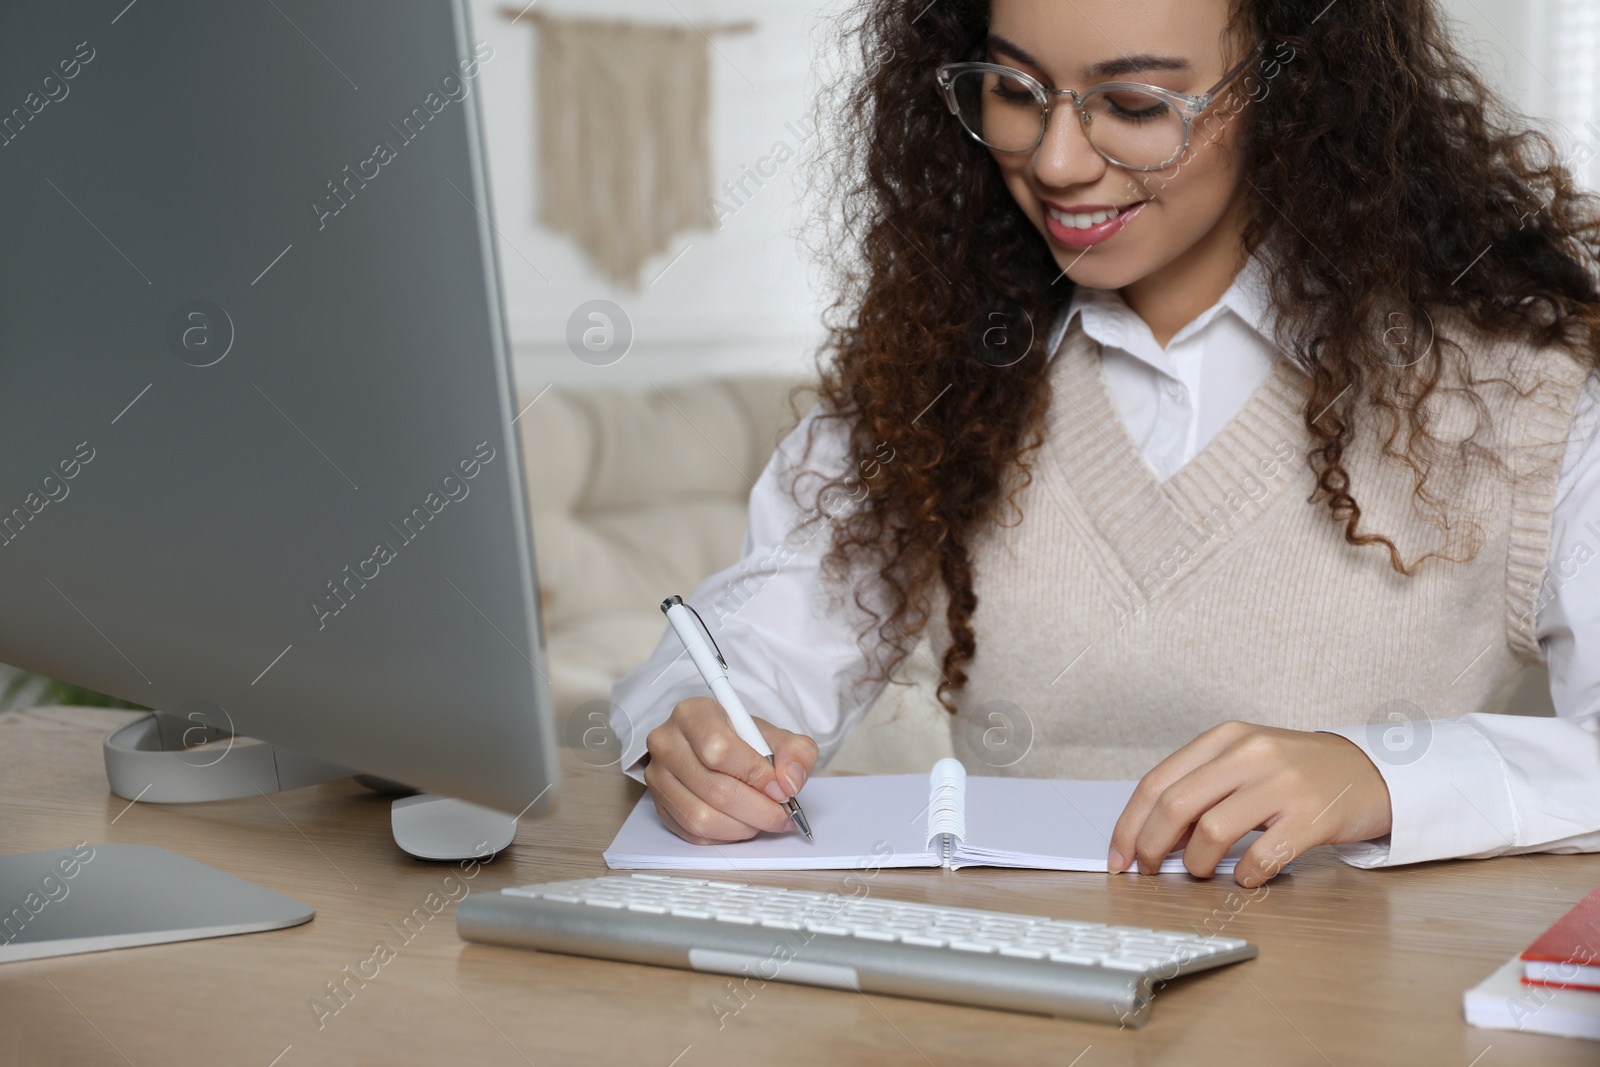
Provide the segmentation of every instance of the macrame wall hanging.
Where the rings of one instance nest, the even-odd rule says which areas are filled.
[[[675,235],[685,229],[714,227],[710,146],[710,87],[708,34],[748,32],[754,24],[745,22],[706,27],[558,16],[542,11],[517,12],[503,7],[502,13],[536,23],[535,70],[535,218],[543,225],[571,237],[607,279],[637,291],[641,266],[651,257],[667,249]]]

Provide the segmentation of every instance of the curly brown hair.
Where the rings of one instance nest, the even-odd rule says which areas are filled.
[[[1240,0],[1232,9],[1229,37],[1262,43],[1264,56],[1286,58],[1243,114],[1241,161],[1246,206],[1245,249],[1271,248],[1270,295],[1277,339],[1312,382],[1304,410],[1315,491],[1352,546],[1385,545],[1394,570],[1411,575],[1427,556],[1407,563],[1387,536],[1365,530],[1343,459],[1363,410],[1383,409],[1391,418],[1385,452],[1411,465],[1418,495],[1426,499],[1427,397],[1440,381],[1448,337],[1426,358],[1400,365],[1382,338],[1395,308],[1417,323],[1452,308],[1486,335],[1564,345],[1589,366],[1600,362],[1600,217],[1594,196],[1577,190],[1550,140],[1497,101],[1449,41],[1432,0]],[[854,602],[873,619],[886,654],[875,675],[885,679],[931,618],[930,591],[942,582],[949,636],[937,696],[948,711],[976,649],[971,543],[986,524],[1009,521],[1050,401],[1043,330],[1071,299],[1073,286],[1012,196],[989,152],[964,134],[935,91],[935,67],[982,57],[990,12],[987,0],[863,0],[834,25],[834,38],[853,65],[833,78],[817,104],[824,149],[807,164],[826,238],[811,250],[836,271],[836,294],[823,316],[828,336],[818,354],[820,417],[846,420],[851,461],[824,489],[847,490],[860,504],[837,516],[823,572],[839,584],[865,560],[881,578],[871,598],[854,586]],[[1026,336],[1024,355],[995,359],[984,335],[998,324],[1008,339]],[[1408,429],[1405,449],[1392,447],[1402,418]]]

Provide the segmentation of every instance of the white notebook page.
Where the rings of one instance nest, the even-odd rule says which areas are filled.
[[[1058,870],[1106,872],[1110,836],[1137,783],[1133,781],[1089,780],[1057,780],[969,776],[966,781],[966,836],[955,854],[953,866],[984,864]],[[1218,873],[1228,873],[1258,834],[1252,832],[1234,846],[1217,866]],[[1161,868],[1163,872],[1184,872],[1181,850],[1168,856]]]
[[[806,783],[799,798],[816,840],[812,844],[794,827],[783,833],[761,833],[751,840],[711,846],[696,845],[679,838],[659,820],[653,799],[647,792],[632,812],[603,857],[612,869],[766,870],[849,869],[939,865],[940,859],[928,846],[929,777],[925,774],[900,775],[817,777]]]

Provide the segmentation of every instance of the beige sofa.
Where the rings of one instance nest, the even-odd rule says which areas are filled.
[[[519,419],[554,702],[561,723],[589,701],[605,701],[614,680],[646,659],[665,629],[658,602],[673,591],[686,594],[708,575],[736,561],[743,541],[747,495],[781,437],[794,422],[788,400],[795,379],[745,377],[639,389],[549,390]],[[896,676],[910,685],[891,685],[828,765],[833,769],[881,773],[924,771],[952,750],[946,714],[934,703],[932,661],[923,648]],[[808,391],[797,398],[800,413],[812,402]],[[519,399],[519,411],[538,393],[530,389]]]

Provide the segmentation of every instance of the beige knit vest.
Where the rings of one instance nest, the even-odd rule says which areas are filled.
[[[1033,480],[1016,497],[1022,515],[1003,515],[974,547],[976,651],[952,726],[956,752],[971,772],[1040,777],[1137,778],[1206,728],[1229,719],[1300,730],[1366,723],[1404,749],[1415,721],[1498,707],[1526,666],[1543,661],[1532,627],[1549,554],[1552,506],[1562,452],[1586,369],[1565,352],[1453,332],[1465,353],[1430,403],[1438,437],[1490,447],[1506,462],[1502,471],[1470,447],[1450,447],[1427,482],[1451,507],[1449,531],[1414,504],[1411,469],[1381,455],[1381,413],[1367,412],[1344,462],[1362,515],[1360,530],[1387,534],[1408,564],[1432,548],[1464,555],[1476,524],[1478,552],[1466,563],[1430,559],[1410,578],[1393,571],[1384,546],[1350,546],[1324,503],[1307,503],[1314,488],[1303,416],[1309,379],[1284,356],[1236,417],[1195,458],[1162,484],[1148,468],[1115,409],[1101,369],[1099,346],[1073,321],[1048,371],[1051,393],[1044,446],[1029,457]],[[1478,382],[1485,420],[1459,390],[1461,362],[1479,378],[1500,376],[1517,386]],[[938,663],[948,645],[941,592],[929,636]]]

